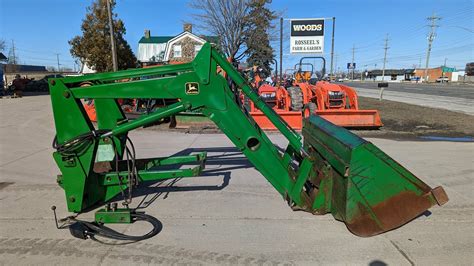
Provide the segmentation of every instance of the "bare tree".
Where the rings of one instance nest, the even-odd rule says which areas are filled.
[[[197,27],[214,35],[218,36],[221,50],[225,53],[226,56],[238,61],[244,56],[245,52],[244,48],[245,40],[245,36],[244,32],[247,27],[248,20],[246,19],[249,9],[248,0],[192,0],[189,5],[192,8],[198,12],[192,15],[198,23],[195,23]]]

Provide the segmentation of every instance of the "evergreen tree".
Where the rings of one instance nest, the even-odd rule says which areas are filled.
[[[270,44],[269,30],[273,27],[270,22],[276,18],[275,12],[270,10],[266,5],[271,3],[271,0],[250,0],[248,4],[250,9],[249,13],[247,16],[247,28],[245,31],[245,43],[247,48],[246,52],[247,58],[247,62],[250,66],[255,65],[262,68],[262,73],[266,76],[270,76],[272,68],[271,65],[274,58],[274,51]]]
[[[71,46],[70,51],[73,57],[78,58],[82,63],[94,68],[97,72],[112,71],[113,67],[111,51],[107,6],[107,1],[110,1],[113,19],[114,36],[116,46],[118,65],[119,69],[135,68],[136,59],[128,43],[124,38],[126,31],[123,21],[117,18],[117,15],[112,12],[115,5],[115,0],[96,0],[87,9],[87,13],[81,27],[82,32],[82,36],[76,36],[68,42]]]

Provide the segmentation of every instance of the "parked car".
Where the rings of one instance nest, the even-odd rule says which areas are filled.
[[[440,78],[436,79],[436,82],[441,83],[447,82],[445,83],[449,82],[449,78],[447,77],[438,77]]]

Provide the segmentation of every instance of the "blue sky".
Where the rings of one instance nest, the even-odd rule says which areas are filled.
[[[286,18],[336,17],[335,51],[337,60],[337,67],[341,70],[345,69],[347,62],[351,62],[353,44],[355,48],[355,61],[359,69],[381,68],[383,59],[383,46],[385,35],[389,33],[389,44],[387,68],[409,68],[420,63],[424,67],[427,43],[428,23],[426,18],[434,12],[443,19],[438,23],[437,33],[430,62],[430,67],[442,65],[447,57],[447,65],[463,69],[466,62],[474,61],[474,0],[402,0],[396,1],[368,0],[354,1],[344,0],[324,1],[296,0],[290,1],[274,0],[270,6],[281,13]],[[60,54],[61,65],[73,67],[73,60],[69,53],[68,41],[74,36],[80,34],[80,26],[90,0],[0,0],[0,38],[6,40],[8,46],[14,40],[21,63],[56,66],[56,53]],[[194,12],[187,5],[186,0],[117,0],[116,12],[124,22],[127,29],[126,38],[135,52],[144,29],[150,29],[153,35],[174,35],[181,32],[183,21],[194,22],[189,15]],[[289,55],[289,43],[285,38],[284,51],[284,68],[292,66],[298,61],[300,56]],[[329,59],[331,26],[328,20],[326,28],[325,56]],[[289,28],[289,22],[284,25],[286,37]],[[279,48],[275,42],[275,49],[278,55]]]

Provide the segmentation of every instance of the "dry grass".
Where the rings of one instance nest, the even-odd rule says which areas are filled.
[[[474,116],[456,112],[449,111],[442,109],[432,108],[385,100],[381,101],[373,98],[359,97],[360,109],[377,109],[380,113],[382,121],[384,124],[383,131],[401,132],[412,133],[418,135],[425,135],[462,136],[474,136]]]

